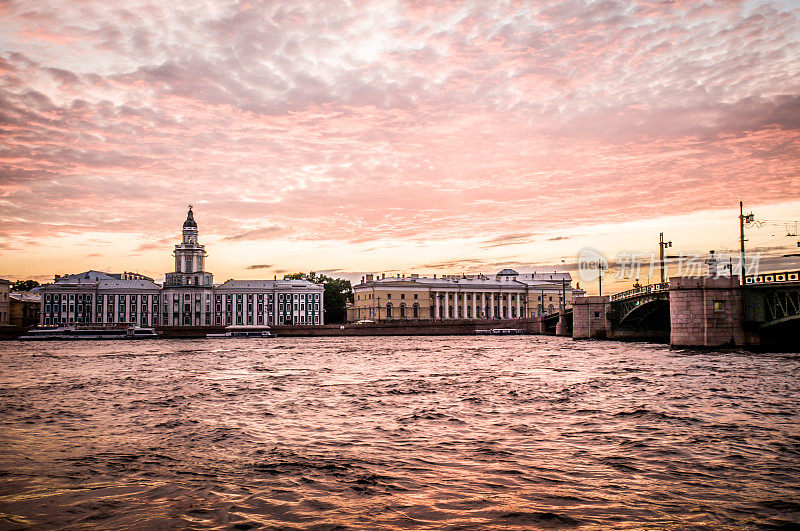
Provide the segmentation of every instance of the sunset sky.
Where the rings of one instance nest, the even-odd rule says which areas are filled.
[[[494,272],[508,265],[524,272],[571,266],[582,248],[592,246],[611,258],[621,251],[657,253],[659,231],[675,243],[670,253],[738,250],[738,201],[772,224],[748,229],[749,245],[762,252],[770,269],[799,268],[796,231],[788,221],[800,219],[800,1],[456,1],[181,2],[0,0],[0,278],[50,280],[53,274],[88,270],[137,271],[161,280],[174,264],[171,255],[190,202],[209,255],[207,266],[219,283],[229,278],[272,278],[285,272],[316,270],[357,279],[365,272],[442,273]]]

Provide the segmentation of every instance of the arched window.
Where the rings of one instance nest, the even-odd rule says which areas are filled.
[[[405,318],[406,314],[406,307],[404,303],[401,303],[400,308],[399,306],[400,314],[400,318]]]
[[[463,306],[459,305],[458,308],[458,317],[461,318],[463,317]]]
[[[453,308],[452,306],[448,306],[448,312],[447,316],[451,318],[453,317]]]
[[[504,306],[502,309],[503,318],[507,318],[508,316],[508,307]]]
[[[412,308],[412,313],[414,318],[418,318],[419,316],[419,305],[416,303],[415,303]]]
[[[511,314],[512,318],[516,318],[516,309],[517,308],[513,307],[511,309]]]
[[[386,316],[387,318],[391,318],[392,316],[392,305],[391,303],[387,303],[386,306]]]
[[[429,308],[430,314],[429,313],[429,318],[432,319],[435,317],[435,308],[434,306],[430,306]]]
[[[551,303],[549,306],[548,304],[548,314],[553,314],[554,312],[554,307]]]
[[[472,308],[473,307],[469,306],[467,308],[467,318],[472,318]]]

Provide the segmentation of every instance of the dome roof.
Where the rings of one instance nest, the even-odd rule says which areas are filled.
[[[506,268],[506,269],[501,270],[498,274],[500,276],[515,276],[520,274],[515,270]]]
[[[193,217],[192,207],[190,206],[187,214],[187,218],[183,225],[184,228],[190,227],[197,228],[197,225]]]

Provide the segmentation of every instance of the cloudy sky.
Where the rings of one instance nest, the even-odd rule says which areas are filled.
[[[271,278],[286,271],[323,270],[358,276],[363,272],[491,272],[507,265],[529,272],[573,263],[581,248],[592,245],[610,257],[622,251],[657,252],[659,231],[674,241],[674,253],[737,248],[739,199],[760,218],[781,222],[749,230],[750,244],[770,255],[774,267],[793,265],[781,256],[800,249],[781,223],[800,219],[800,1],[606,0],[526,1],[216,1],[0,0],[0,277],[45,279],[55,274],[90,269],[139,271],[159,279],[172,267],[171,248],[178,239],[187,204],[192,203],[215,278]]]

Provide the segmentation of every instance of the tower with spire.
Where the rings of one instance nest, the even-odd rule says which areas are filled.
[[[189,205],[187,216],[182,228],[182,240],[180,244],[176,245],[174,250],[175,268],[173,272],[166,272],[165,287],[213,287],[213,275],[205,270],[205,258],[207,254],[203,245],[198,244],[198,231],[197,224],[193,216],[192,205]]]

